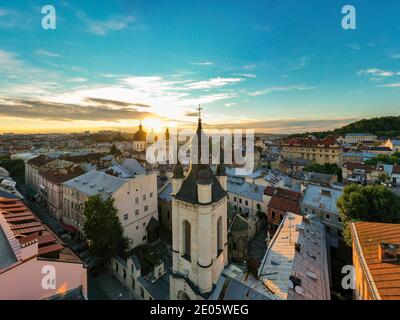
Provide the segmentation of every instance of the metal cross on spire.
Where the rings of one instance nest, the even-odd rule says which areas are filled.
[[[199,120],[201,120],[201,110],[203,110],[203,109],[200,104],[199,104],[198,108],[197,108],[199,116]]]

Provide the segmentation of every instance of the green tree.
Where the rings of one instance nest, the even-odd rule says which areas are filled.
[[[125,258],[129,245],[129,240],[123,234],[123,229],[118,217],[118,212],[114,205],[114,199],[110,198],[103,200],[99,194],[88,198],[85,203],[84,212],[86,219],[84,226],[84,231],[87,239],[90,240],[90,244],[89,251],[92,256],[100,259],[102,268],[106,266],[111,258],[119,255]]]
[[[351,237],[350,226],[351,222],[358,221],[380,222],[391,223],[400,223],[400,197],[395,194],[392,190],[382,185],[372,185],[364,186],[353,184],[345,187],[343,193],[336,203],[344,226],[343,234],[345,241],[348,245],[351,245]]]
[[[1,158],[0,161],[0,166],[6,169],[10,174],[10,176],[20,183],[23,183],[24,179],[25,169],[25,165],[24,160],[20,159]]]

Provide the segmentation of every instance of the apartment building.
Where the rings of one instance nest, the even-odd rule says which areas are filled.
[[[316,216],[325,226],[328,239],[332,247],[337,248],[339,244],[339,240],[342,240],[342,234],[343,226],[336,203],[343,191],[341,187],[326,187],[314,185],[308,185],[304,193],[303,199],[300,204],[302,214],[304,215],[311,214]]]
[[[136,176],[130,179],[125,179],[97,171],[91,171],[87,173],[63,183],[63,223],[77,230],[84,237],[83,230],[85,219],[83,213],[85,201],[92,195],[100,194],[104,199],[111,197],[115,200],[114,204],[118,211],[118,216],[124,230],[124,234],[132,241],[132,246],[135,247],[145,243],[154,241],[158,236],[157,189],[157,178],[155,173],[148,173]]]
[[[40,185],[39,192],[40,196],[39,198],[47,207],[48,213],[58,220],[62,219],[62,210],[63,206],[62,197],[63,192],[62,183],[84,174],[85,170],[80,166],[71,162],[55,160],[52,164],[58,163],[59,164],[39,170],[39,181]]]
[[[28,190],[28,191],[32,193],[32,195],[36,195],[38,193],[40,188],[40,184],[39,171],[41,167],[54,160],[54,159],[48,156],[43,155],[39,155],[26,161],[25,164],[25,185]]]
[[[368,143],[374,142],[377,141],[377,136],[370,133],[347,133],[344,138],[344,142],[348,144]]]
[[[247,182],[243,179],[238,177],[228,177],[227,182],[228,201],[232,205],[234,210],[237,212],[248,221],[249,233],[249,237],[253,238],[258,231],[260,226],[259,223],[261,218],[256,214],[265,212],[263,205],[263,195],[264,187],[259,185]]]
[[[313,137],[306,138],[297,138],[284,141],[281,146],[282,148],[282,157],[289,159],[300,159],[309,160],[315,163],[323,165],[324,164],[336,164],[341,166],[342,162],[343,148],[336,140],[334,137],[327,137],[323,139],[317,139]]]

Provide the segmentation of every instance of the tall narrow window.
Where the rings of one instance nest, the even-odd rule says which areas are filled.
[[[191,254],[191,227],[189,222],[185,220],[183,224],[184,242],[184,250],[183,255],[189,258],[190,258]]]
[[[218,248],[218,254],[223,251],[223,245],[222,228],[222,217],[220,217],[218,218],[217,227],[217,238],[218,244],[217,242]]]

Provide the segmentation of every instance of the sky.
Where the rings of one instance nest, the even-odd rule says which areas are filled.
[[[140,0],[91,1],[65,0],[50,1],[14,0],[0,2],[0,132],[64,132],[109,129],[134,130],[141,119],[147,128],[154,127],[157,131],[166,126],[188,127],[197,120],[196,108],[201,103],[203,123],[210,128],[244,129],[251,128],[259,132],[287,133],[333,129],[362,118],[400,114],[400,0],[352,0],[301,0],[228,1]],[[56,9],[56,30],[42,29],[42,6],[51,4]],[[356,30],[342,29],[342,7],[350,3],[356,10]]]

